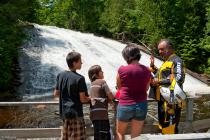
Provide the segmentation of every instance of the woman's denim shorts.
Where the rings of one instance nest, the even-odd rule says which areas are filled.
[[[147,101],[143,101],[145,102],[136,103],[138,104],[128,105],[122,105],[118,104],[117,109],[117,120],[121,121],[125,121],[127,122],[132,120],[133,119],[140,121],[145,120],[147,113]]]

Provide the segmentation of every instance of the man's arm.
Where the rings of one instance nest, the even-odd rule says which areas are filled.
[[[184,83],[185,75],[184,68],[183,64],[181,60],[177,60],[174,64],[173,70],[174,76],[174,77],[179,84],[182,85],[183,81]]]

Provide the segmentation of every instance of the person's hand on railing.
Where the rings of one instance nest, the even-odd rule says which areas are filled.
[[[54,97],[53,100],[55,101],[59,101],[59,97]]]

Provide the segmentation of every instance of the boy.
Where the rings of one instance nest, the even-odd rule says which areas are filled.
[[[69,70],[65,71],[62,72],[57,75],[56,83],[56,87],[53,95],[59,97],[59,102],[60,116],[63,121],[63,126],[62,139],[65,140],[84,140],[86,139],[85,132],[85,127],[83,115],[83,110],[82,103],[86,103],[90,101],[90,97],[86,96],[87,90],[85,79],[82,75],[79,74],[75,71],[81,69],[82,62],[81,61],[81,57],[80,53],[73,51],[67,55],[66,60]]]
[[[113,97],[112,93],[107,85],[105,80],[103,80],[104,77],[103,72],[100,66],[99,65],[95,65],[91,67],[90,68],[88,72],[89,78],[91,82],[90,91],[89,91],[91,99],[91,105],[90,114],[90,118],[94,126],[94,140],[111,140],[110,127],[108,116],[108,102],[109,100],[112,104]]]

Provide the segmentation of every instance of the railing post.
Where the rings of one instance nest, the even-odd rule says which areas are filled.
[[[192,124],[193,118],[193,104],[194,98],[192,97],[188,97],[186,100],[186,116],[185,127],[185,131],[189,132],[193,132]]]

